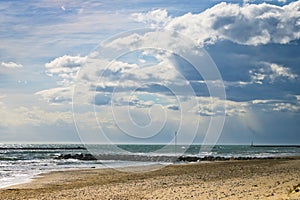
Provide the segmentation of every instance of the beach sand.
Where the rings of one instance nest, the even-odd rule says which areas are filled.
[[[53,172],[40,176],[29,183],[14,186],[0,190],[0,199],[23,199],[93,199],[97,200],[104,199],[204,199],[300,199],[300,192],[289,192],[292,188],[300,184],[300,158],[292,159],[260,160],[238,161],[228,161],[205,163],[171,165],[156,171],[148,172],[146,168],[139,167],[140,171],[146,171],[138,173],[127,173],[112,169],[94,169]]]

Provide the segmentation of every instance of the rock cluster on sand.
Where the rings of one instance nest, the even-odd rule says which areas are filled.
[[[91,154],[62,154],[54,158],[57,159],[68,159],[89,160],[115,160],[136,161],[141,161],[162,162],[190,162],[211,161],[218,161],[239,160],[257,160],[262,159],[266,160],[279,159],[282,157],[233,157],[211,156],[200,157],[196,156],[181,156],[177,157],[173,156],[158,156],[136,155],[108,155],[104,154],[95,156]]]

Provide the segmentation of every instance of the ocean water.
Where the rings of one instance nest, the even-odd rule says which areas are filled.
[[[88,168],[99,168],[149,165],[158,163],[167,165],[171,163],[170,159],[157,159],[160,158],[175,158],[179,156],[192,156],[203,157],[207,156],[218,157],[255,157],[259,158],[266,157],[289,156],[300,156],[300,147],[255,147],[247,145],[217,145],[213,147],[209,146],[191,145],[167,145],[108,145],[91,145],[85,146],[81,144],[0,144],[0,188],[30,181],[33,177],[45,172],[73,169]],[[91,154],[96,155],[101,155],[98,160],[57,159],[57,156],[69,154],[73,155],[78,154]],[[137,159],[142,158],[141,161]]]

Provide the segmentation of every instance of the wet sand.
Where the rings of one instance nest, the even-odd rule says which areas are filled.
[[[232,161],[228,161],[205,163],[170,165],[159,170],[150,172],[147,168],[139,167],[140,173],[133,173],[123,172],[112,169],[94,169],[54,172],[44,174],[29,183],[14,186],[0,190],[0,199],[40,199],[113,199],[300,199],[300,192],[296,189],[292,192],[293,188],[300,183],[300,158],[295,158],[291,159]]]

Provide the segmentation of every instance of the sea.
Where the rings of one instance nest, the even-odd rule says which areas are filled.
[[[131,144],[109,145],[104,145],[62,144],[0,144],[0,188],[4,188],[10,186],[31,181],[32,179],[40,174],[55,171],[76,169],[99,168],[116,168],[151,165],[156,164],[167,165],[175,162],[168,159],[156,159],[159,158],[175,158],[179,156],[209,157],[234,158],[258,158],[292,156],[300,156],[300,148],[296,146],[263,146],[241,145],[224,145],[206,146],[196,145],[165,145],[159,144],[151,145]],[[105,155],[94,160],[86,160],[76,159],[72,157],[67,159],[61,155],[84,155],[89,154],[95,155],[95,151],[99,155]],[[140,160],[135,158],[143,158]]]

